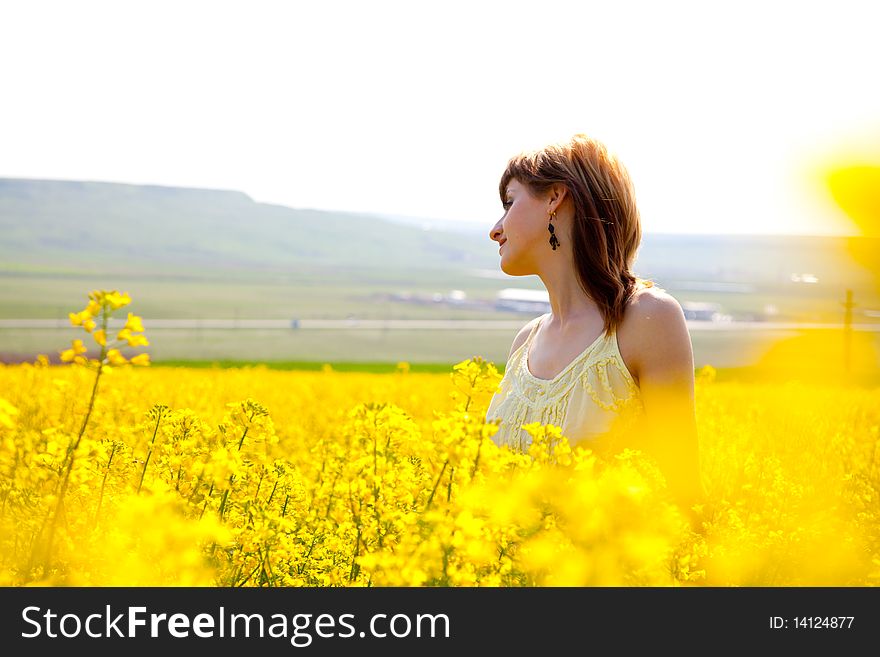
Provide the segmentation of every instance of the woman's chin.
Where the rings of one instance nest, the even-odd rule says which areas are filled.
[[[507,262],[502,258],[500,264],[500,268],[502,272],[510,276],[520,276],[524,274],[516,269],[516,267]]]

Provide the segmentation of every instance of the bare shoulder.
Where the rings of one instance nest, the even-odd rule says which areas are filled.
[[[534,318],[521,328],[515,337],[509,351],[508,360],[513,354],[526,340],[532,329],[542,316]]]
[[[683,309],[677,299],[660,287],[641,287],[630,300],[618,331],[618,344],[626,365],[636,380],[647,370],[667,368],[676,363],[686,367],[693,362],[691,342]]]
[[[683,310],[678,300],[662,288],[655,286],[639,288],[630,300],[625,315],[625,319],[630,318],[634,319],[634,324],[643,329],[647,326],[652,330],[660,323],[667,324],[671,321],[675,321],[679,317],[684,320]]]

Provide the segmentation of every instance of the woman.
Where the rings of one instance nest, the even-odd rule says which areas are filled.
[[[524,450],[530,439],[521,424],[536,422],[560,426],[572,444],[599,447],[602,436],[624,436],[625,445],[617,442],[615,448],[633,447],[652,457],[665,475],[670,492],[687,508],[702,499],[694,400],[694,366],[690,339],[681,305],[665,291],[633,275],[631,268],[641,241],[641,226],[632,183],[625,167],[601,142],[579,133],[568,140],[512,157],[503,173],[499,187],[504,214],[490,231],[490,238],[500,244],[501,270],[512,276],[539,275],[549,294],[551,311],[527,323],[513,339],[503,379],[489,406],[486,421],[500,421],[494,441]]]

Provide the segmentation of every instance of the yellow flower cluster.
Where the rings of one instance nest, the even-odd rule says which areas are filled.
[[[493,364],[476,357],[458,364],[446,375],[414,373],[404,366],[389,374],[275,371],[262,367],[234,369],[120,369],[100,395],[87,398],[95,373],[46,362],[0,367],[0,585],[435,586],[709,586],[876,585],[880,576],[880,472],[876,464],[880,390],[792,384],[720,383],[708,369],[698,379],[696,393],[706,503],[697,509],[698,532],[669,497],[661,471],[643,453],[624,447],[612,453],[571,445],[558,426],[525,424],[533,440],[526,453],[492,443],[496,425],[485,423],[485,409],[501,378]]]
[[[100,348],[100,356],[96,359],[89,359],[84,355],[89,351],[81,339],[73,339],[71,348],[61,351],[60,357],[63,362],[73,362],[78,364],[108,367],[131,363],[137,365],[150,365],[149,355],[145,353],[138,354],[129,360],[122,353],[119,347],[125,345],[132,347],[146,346],[150,344],[143,334],[142,318],[129,312],[125,325],[116,335],[115,346],[107,344],[107,332],[109,320],[113,312],[131,303],[131,299],[128,293],[121,293],[116,290],[94,290],[89,295],[89,301],[85,309],[75,313],[69,313],[71,326],[81,326],[86,332],[91,334],[95,342]],[[101,328],[95,329],[100,321]]]
[[[664,484],[648,459],[625,449],[609,459],[569,443],[555,426],[525,425],[533,439],[528,454],[499,448],[487,438],[495,428],[482,422],[488,393],[471,394],[469,409],[463,378],[417,373],[383,375],[276,371],[260,368],[229,370],[121,370],[98,398],[86,434],[75,450],[68,490],[48,560],[45,543],[69,449],[81,427],[90,372],[38,363],[0,366],[0,505],[0,583],[15,585],[38,581],[62,584],[337,585],[876,585],[878,576],[880,474],[872,460],[878,439],[878,391],[723,383],[697,386],[704,475],[710,496],[701,512],[703,531],[692,534],[663,494]],[[492,389],[487,365],[479,385]]]

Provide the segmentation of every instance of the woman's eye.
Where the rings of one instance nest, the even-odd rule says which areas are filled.
[[[508,201],[506,201],[502,203],[502,205],[504,209],[508,209],[512,204],[512,202]]]

